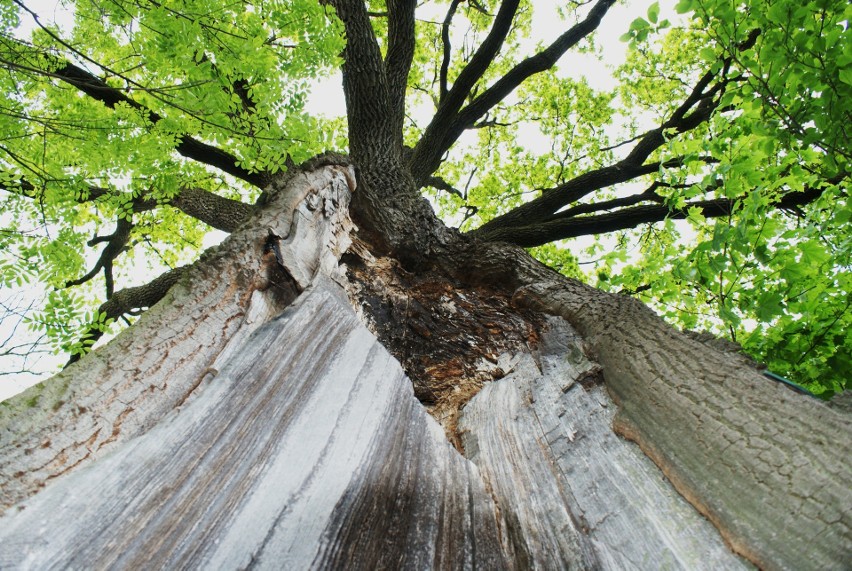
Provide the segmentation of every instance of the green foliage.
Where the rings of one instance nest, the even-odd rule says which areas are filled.
[[[852,372],[852,239],[849,232],[852,110],[852,8],[841,0],[780,0],[735,4],[718,0],[679,0],[676,15],[654,1],[624,19],[607,16],[601,26],[617,27],[628,55],[613,65],[596,37],[586,39],[549,71],[533,75],[460,138],[424,192],[448,222],[468,231],[575,178],[623,159],[637,137],[668,120],[708,69],[731,79],[715,96],[718,105],[711,118],[688,130],[666,129],[665,143],[647,159],[668,165],[629,183],[605,186],[581,198],[584,207],[655,188],[658,200],[681,218],[589,241],[548,244],[531,252],[546,264],[609,290],[638,295],[674,324],[728,336],[775,372],[825,393],[845,389]],[[0,184],[4,189],[0,229],[0,288],[42,288],[45,301],[28,319],[56,351],[84,352],[92,340],[84,335],[116,327],[96,310],[105,290],[102,275],[78,288],[64,287],[91,270],[102,247],[84,245],[94,236],[110,236],[121,219],[133,222],[126,250],[113,270],[119,287],[134,285],[196,257],[208,228],[165,205],[185,188],[197,188],[248,202],[259,192],[242,181],[178,156],[174,147],[186,135],[231,153],[247,172],[275,173],[320,151],[347,146],[345,118],[314,118],[305,111],[311,85],[338,66],[344,34],[331,9],[314,0],[283,0],[228,4],[199,0],[74,2],[72,25],[40,27],[24,37],[18,24],[31,18],[17,3],[0,0]],[[440,103],[443,23],[449,1],[420,4],[404,137],[407,144],[415,145]],[[470,93],[469,102],[545,43],[533,46],[546,24],[562,19],[553,37],[583,17],[584,7],[523,1],[508,40]],[[450,89],[487,35],[500,1],[460,2],[448,34],[452,45],[445,81]],[[75,62],[141,105],[144,111],[121,102],[112,109],[49,75],[66,61]],[[387,50],[385,1],[367,2],[380,47]],[[823,196],[803,207],[777,209],[780,197],[819,190]],[[726,216],[710,215],[693,202],[726,198],[732,201]],[[612,69],[613,81],[600,79],[604,67]],[[140,200],[156,206],[141,210]]]
[[[849,234],[850,110],[850,9],[847,2],[775,3],[738,8],[723,2],[681,2],[678,8],[692,19],[674,26],[653,3],[643,18],[635,19],[621,39],[630,45],[628,57],[615,73],[621,83],[612,91],[597,91],[583,78],[568,78],[556,71],[533,77],[518,92],[519,105],[499,109],[499,126],[477,132],[478,140],[445,162],[440,174],[464,191],[461,196],[435,192],[434,199],[451,221],[457,209],[475,207],[476,214],[465,219],[462,229],[473,228],[561,183],[600,165],[612,164],[619,156],[612,142],[634,137],[666,120],[689,94],[697,78],[707,70],[719,71],[729,57],[729,76],[735,78],[720,95],[719,109],[707,123],[682,135],[673,132],[655,159],[684,157],[683,165],[647,177],[645,185],[657,180],[665,185],[659,191],[670,208],[681,208],[695,199],[729,198],[737,200],[728,217],[708,219],[699,207],[688,208],[686,222],[669,222],[625,233],[615,248],[606,239],[591,246],[588,253],[598,261],[588,279],[607,290],[638,294],[670,321],[685,328],[705,329],[739,342],[745,351],[771,369],[824,394],[844,389],[852,375],[850,363],[850,263],[852,251]],[[774,201],[788,193],[808,192],[823,188],[823,198],[802,208],[778,211]],[[558,249],[552,245],[532,251],[539,259],[576,276],[578,266],[554,258],[554,252],[580,251],[577,241]],[[606,200],[637,191],[626,186],[598,190],[588,202]],[[518,141],[531,132],[539,132],[550,148],[529,148]]]
[[[678,276],[695,275],[683,283],[702,292],[734,339],[740,341],[745,349],[777,372],[819,391],[841,391],[852,377],[850,288],[852,252],[848,232],[849,207],[848,188],[852,146],[848,129],[851,114],[852,86],[844,78],[850,69],[852,37],[847,24],[852,11],[847,2],[772,2],[768,8],[732,11],[727,3],[700,2],[692,4],[698,24],[708,30],[715,48],[700,52],[705,61],[718,61],[719,52],[730,57],[744,81],[726,94],[724,102],[739,110],[735,117],[720,117],[710,125],[715,139],[705,142],[701,151],[713,153],[721,161],[711,174],[726,196],[748,196],[728,220],[694,226],[705,239],[672,266]],[[799,192],[818,186],[826,187],[820,200],[791,215],[772,211],[769,199],[782,193]],[[760,31],[753,50],[741,48],[756,29]]]
[[[288,0],[253,4],[188,1],[144,2],[78,2],[70,6],[70,21],[34,29],[29,35],[16,29],[20,23],[33,23],[31,15],[15,3],[3,0],[0,6],[0,183],[5,189],[0,217],[0,286],[42,297],[41,307],[26,320],[57,351],[77,353],[88,348],[85,332],[110,328],[94,309],[103,301],[103,272],[82,287],[66,290],[66,283],[80,278],[92,268],[104,245],[85,246],[93,236],[110,236],[120,218],[134,223],[127,249],[113,268],[117,288],[143,283],[163,271],[194,259],[208,227],[164,205],[184,188],[199,188],[244,201],[254,201],[259,191],[230,176],[177,156],[174,150],[180,136],[188,135],[233,154],[248,172],[274,172],[284,169],[287,156],[298,162],[325,149],[341,129],[325,129],[303,110],[312,80],[336,66],[343,45],[339,25],[313,0]],[[98,76],[144,107],[142,111],[121,102],[112,109],[48,74],[69,60]],[[163,205],[143,212],[133,210],[140,199]],[[90,201],[93,187],[105,191]],[[148,109],[162,118],[152,124]]]

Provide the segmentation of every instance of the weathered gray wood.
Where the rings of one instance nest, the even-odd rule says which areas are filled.
[[[552,319],[542,338],[537,362],[529,354],[522,357],[513,372],[500,380],[489,384],[465,406],[460,422],[466,453],[480,468],[491,487],[505,517],[517,555],[529,555],[523,566],[547,569],[559,568],[644,569],[738,569],[748,567],[727,548],[717,530],[674,491],[656,466],[635,445],[617,437],[610,426],[616,408],[600,384],[593,383],[598,368],[582,353],[582,339],[562,319]],[[588,380],[587,389],[575,382],[578,378]]]
[[[201,382],[215,374],[255,329],[281,311],[298,293],[267,250],[271,235],[290,240],[278,249],[283,255],[305,243],[310,233],[320,247],[308,252],[301,248],[298,256],[288,256],[295,276],[314,275],[322,265],[332,277],[341,253],[348,247],[350,224],[347,209],[355,178],[349,166],[329,166],[312,172],[297,172],[270,188],[270,203],[219,246],[204,253],[160,303],[147,311],[131,329],[46,382],[0,404],[0,512],[38,490],[53,479],[92,462],[127,439],[142,434],[164,416],[190,399]],[[334,260],[330,263],[317,261],[322,255]]]
[[[610,423],[614,408],[598,386],[588,392],[574,382],[594,367],[581,352],[581,340],[563,321],[553,319],[536,356],[522,353],[504,361],[516,363],[508,377],[490,384],[465,407],[461,422],[466,450],[479,469],[448,444],[443,431],[414,398],[412,386],[399,366],[358,319],[337,285],[321,277],[280,317],[258,329],[232,356],[219,374],[207,380],[183,408],[163,418],[159,425],[92,465],[59,480],[0,518],[0,568],[241,568],[251,565],[263,568],[608,568],[738,569],[740,561],[726,549],[715,529],[678,495],[637,447],[614,436]]]
[[[447,443],[442,430],[414,398],[412,387],[397,363],[355,317],[350,307],[327,285],[314,286],[284,315],[261,328],[190,404],[97,463],[62,479],[0,518],[0,568],[242,568],[250,566],[274,569],[326,568],[498,568],[506,566],[494,506],[475,468]]]

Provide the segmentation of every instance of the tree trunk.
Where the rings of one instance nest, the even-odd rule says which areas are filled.
[[[167,296],[110,344],[0,407],[1,499],[5,513],[0,520],[0,568],[118,567],[311,568],[696,568],[838,569],[847,564],[852,540],[850,455],[852,416],[765,380],[744,359],[675,332],[635,300],[606,294],[563,278],[511,247],[433,235],[428,253],[400,255],[401,221],[372,202],[379,183],[358,203],[363,220],[374,210],[390,217],[395,238],[376,247],[373,233],[357,233],[348,215],[356,173],[344,161],[324,159],[273,183],[268,200],[223,243],[184,271]],[[358,175],[376,182],[375,171]]]

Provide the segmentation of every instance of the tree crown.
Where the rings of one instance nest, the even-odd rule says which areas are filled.
[[[22,319],[40,336],[32,343],[7,334],[5,355],[29,355],[43,347],[79,355],[118,320],[129,321],[157,298],[142,294],[139,266],[150,276],[193,260],[210,226],[228,232],[243,220],[266,185],[294,164],[326,149],[350,150],[357,161],[400,162],[445,220],[477,239],[506,241],[530,248],[546,264],[607,289],[638,296],[679,326],[723,332],[775,371],[828,392],[843,389],[852,369],[852,242],[848,233],[852,56],[848,3],[834,0],[757,2],[735,6],[716,0],[681,0],[668,18],[656,1],[631,23],[621,25],[612,0],[569,4],[550,14],[534,2],[483,0],[416,3],[406,0],[364,3],[352,0],[217,3],[143,0],[76,1],[69,8],[73,23],[57,27],[27,1],[5,0],[0,5],[0,134],[0,183],[3,189],[0,276],[7,329],[13,332]],[[343,65],[349,121],[309,114],[310,87]],[[615,30],[629,48],[625,61],[612,70],[612,83],[598,82],[604,30]],[[15,308],[15,288],[43,286],[45,297]],[[536,43],[545,20],[559,20],[552,36]],[[19,27],[25,20],[36,27],[26,36]]]

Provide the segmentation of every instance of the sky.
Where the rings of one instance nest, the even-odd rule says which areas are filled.
[[[608,13],[596,37],[596,41],[603,51],[605,65],[588,55],[569,53],[572,65],[565,67],[565,75],[584,76],[594,88],[604,90],[616,85],[610,70],[624,61],[628,46],[618,38],[627,31],[629,25],[635,18],[644,16],[651,1],[615,5]],[[345,112],[340,73],[336,73],[315,83],[308,98],[307,111],[328,117],[343,116]],[[546,8],[534,19],[532,29],[536,32],[530,43],[529,52],[533,52],[535,42],[549,43],[565,30],[565,24],[545,12],[547,8],[555,8],[557,3],[552,0],[536,0],[536,8]],[[42,23],[56,23],[61,26],[70,21],[70,12],[53,0],[26,0],[26,6],[39,14]],[[25,374],[0,375],[0,400],[5,400],[44,378]],[[550,146],[537,135],[536,128],[523,133],[525,145],[534,150],[546,151]],[[37,292],[31,291],[0,290],[0,303],[20,294],[25,303]],[[37,361],[38,368],[58,366],[68,358],[64,355],[52,356]],[[25,38],[35,26],[31,18],[24,13],[18,34]],[[674,0],[665,0],[661,3],[663,17],[672,17]],[[5,339],[11,332],[12,322],[2,322],[0,326],[0,340]],[[205,247],[214,244],[224,238],[224,234],[213,232],[205,240]],[[21,326],[14,335],[21,338],[25,327]],[[436,14],[427,17],[443,18],[443,12]],[[11,365],[0,358],[0,367]],[[32,362],[25,366],[34,366]]]

